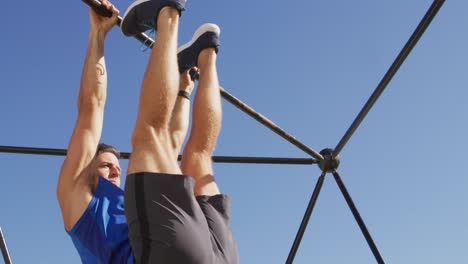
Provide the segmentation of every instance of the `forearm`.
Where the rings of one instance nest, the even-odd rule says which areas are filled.
[[[173,143],[178,150],[180,151],[181,146],[186,136],[189,125],[189,119],[190,103],[189,99],[181,96],[177,96],[177,97],[172,114],[170,125],[170,128],[173,139]],[[192,89],[191,87],[184,87],[183,85],[178,89],[190,93]]]
[[[82,73],[78,103],[78,107],[79,111],[103,109],[106,100],[107,80],[107,73],[104,56],[104,47],[105,33],[92,30],[89,34],[88,47]]]
[[[88,46],[83,68],[79,94],[77,102],[78,110],[78,115],[74,131],[70,140],[68,149],[69,155],[77,155],[72,160],[80,167],[85,166],[93,156],[100,139],[102,130],[104,111],[104,105],[106,100],[107,80],[107,76],[104,58],[104,44],[105,34],[101,34],[96,31],[91,30],[88,41]]]
[[[182,132],[182,137],[185,137],[189,124],[189,112],[190,104],[189,100],[184,97],[180,96],[178,96],[176,100],[176,101],[172,115],[171,124],[171,130],[174,132]]]

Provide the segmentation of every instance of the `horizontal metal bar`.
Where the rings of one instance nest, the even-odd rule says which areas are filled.
[[[318,163],[314,159],[308,158],[295,158],[273,157],[259,157],[237,156],[213,156],[212,158],[214,163],[234,163],[257,164],[279,164],[302,165],[309,165]],[[41,155],[65,156],[67,151],[66,149],[48,148],[21,147],[13,146],[0,146],[0,153],[30,154]],[[128,159],[130,156],[130,152],[121,152],[121,159]],[[179,155],[178,159],[181,160],[181,156]]]
[[[280,164],[287,165],[285,164],[296,165],[307,165],[316,164],[317,162],[316,160],[309,158],[295,158],[273,157],[257,157],[235,156],[213,156],[212,158],[214,163],[233,163],[256,164]]]

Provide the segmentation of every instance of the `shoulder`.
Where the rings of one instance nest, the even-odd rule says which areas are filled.
[[[57,196],[62,214],[63,222],[67,231],[70,231],[73,227],[76,224],[88,207],[93,198],[94,192],[94,188],[92,183],[86,182],[82,182],[74,185],[73,188],[69,188],[66,194],[62,194],[61,196]]]

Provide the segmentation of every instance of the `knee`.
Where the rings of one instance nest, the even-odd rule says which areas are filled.
[[[211,158],[211,156],[214,151],[214,146],[209,141],[205,140],[197,140],[192,135],[187,142],[183,154],[197,159],[203,159],[209,157]]]
[[[217,137],[214,135],[201,135],[198,133],[194,133],[194,131],[193,130],[187,142],[186,147],[185,147],[188,153],[197,153],[200,155],[205,154],[211,156],[214,151]]]
[[[212,152],[211,148],[202,142],[193,142],[193,140],[189,140],[186,145],[184,149],[183,155],[189,157],[193,159],[200,160],[208,158],[208,157],[211,158]]]
[[[182,158],[182,162],[181,166],[184,170],[189,169],[193,175],[193,171],[204,171],[208,168],[211,168],[212,158],[212,153],[210,152],[205,151],[201,151],[197,149],[194,149],[189,146],[186,146],[183,153]]]

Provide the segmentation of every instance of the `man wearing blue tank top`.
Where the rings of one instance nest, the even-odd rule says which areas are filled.
[[[68,146],[67,155],[62,165],[57,186],[57,197],[61,210],[65,229],[70,236],[78,252],[83,263],[134,263],[134,258],[128,238],[128,227],[123,209],[123,191],[120,187],[121,169],[119,163],[120,153],[111,145],[99,144],[103,123],[104,105],[106,100],[107,80],[107,72],[104,57],[104,44],[105,38],[110,29],[116,24],[118,12],[115,7],[106,2],[106,7],[113,12],[113,16],[109,18],[102,18],[93,11],[89,11],[90,23],[90,30],[88,38],[88,47],[82,73],[78,102],[78,115],[73,133]]]
[[[120,187],[121,168],[119,162],[120,154],[114,147],[100,143],[107,89],[107,74],[104,57],[104,41],[108,32],[117,22],[118,10],[106,0],[102,4],[113,13],[111,18],[105,18],[90,10],[90,29],[87,52],[82,74],[78,103],[78,117],[59,176],[57,194],[65,228],[84,263],[192,263],[207,264],[238,263],[237,250],[229,225],[230,218],[229,197],[220,193],[213,176],[211,157],[221,126],[221,103],[215,62],[219,46],[219,28],[213,24],[202,25],[195,33],[191,41],[177,49],[178,20],[185,5],[185,0],[138,0],[130,6],[123,18],[121,26],[123,33],[129,37],[151,28],[159,31],[153,48],[142,85],[138,116],[132,137],[132,150],[124,192]],[[190,69],[200,70],[200,79],[194,103],[192,131],[186,145],[180,167],[177,158],[188,130],[189,100],[194,84],[188,73]]]

